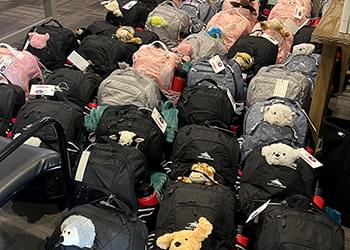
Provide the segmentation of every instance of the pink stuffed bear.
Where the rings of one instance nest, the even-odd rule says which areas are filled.
[[[28,33],[30,42],[31,47],[35,48],[36,49],[42,49],[46,47],[47,46],[47,42],[49,39],[49,35],[48,33],[44,34],[40,34],[35,32]]]

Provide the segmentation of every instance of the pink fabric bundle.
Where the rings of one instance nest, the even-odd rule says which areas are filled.
[[[40,34],[35,32],[32,32],[28,34],[31,47],[38,49],[42,49],[46,47],[47,46],[47,42],[49,39],[49,35],[48,33],[44,34]]]
[[[27,95],[29,95],[29,80],[37,78],[43,80],[41,68],[40,68],[38,59],[30,53],[26,51],[18,51],[13,48],[8,44],[0,43],[0,77],[2,76],[9,81],[9,83],[16,85],[21,86]]]

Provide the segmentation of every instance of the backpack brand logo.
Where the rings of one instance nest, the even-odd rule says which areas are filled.
[[[200,153],[200,155],[196,157],[202,159],[209,160],[213,161],[215,159],[211,157],[208,152],[203,152],[205,153]]]
[[[186,227],[184,228],[187,230],[195,230],[193,229],[197,228],[198,224],[198,222],[194,221],[196,222],[192,222],[188,223]]]
[[[286,186],[278,179],[272,179],[274,180],[269,180],[271,181],[266,184],[269,186],[275,187],[279,188],[286,189]]]

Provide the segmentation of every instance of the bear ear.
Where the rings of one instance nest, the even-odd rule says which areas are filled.
[[[156,242],[157,246],[162,249],[167,249],[169,248],[171,243],[174,239],[176,233],[175,232],[173,233],[169,233],[165,234],[162,236],[158,237],[157,241]]]
[[[261,151],[261,155],[266,157],[267,156],[269,155],[271,151],[271,147],[269,146],[266,146],[262,147]]]
[[[263,107],[261,108],[261,112],[266,112],[270,110],[271,108],[271,106],[265,106],[267,107]]]
[[[288,118],[289,121],[293,121],[296,115],[295,111],[294,113],[293,111]]]

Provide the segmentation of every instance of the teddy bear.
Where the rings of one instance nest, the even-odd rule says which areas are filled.
[[[119,134],[119,139],[118,144],[122,145],[123,146],[130,146],[134,141],[134,137],[135,139],[136,135],[134,132],[126,131],[121,131],[117,134]]]
[[[189,177],[178,177],[178,180],[187,183],[195,183],[207,185],[211,185],[218,184],[218,182],[214,180],[215,171],[216,173],[215,168],[205,163],[196,163],[198,164],[193,164],[191,168],[191,173]]]
[[[260,22],[260,26],[263,31],[266,30],[270,29],[271,30],[277,31],[281,36],[285,38],[290,36],[291,35],[290,31],[286,28],[285,28],[283,24],[280,20],[276,19],[270,19],[272,20],[264,21]]]
[[[42,49],[46,47],[47,45],[47,41],[48,41],[50,37],[48,33],[42,34],[40,34],[36,32],[32,32],[28,33],[29,38],[29,42],[30,46],[36,49]]]
[[[203,242],[211,233],[213,229],[212,224],[204,217],[200,217],[197,224],[195,229],[191,230],[183,230],[171,233],[165,234],[159,237],[156,242],[157,246],[162,249],[175,250],[200,250]]]
[[[310,55],[314,52],[315,48],[315,45],[310,43],[303,43],[293,46],[292,54],[299,55]]]
[[[271,124],[282,126],[288,126],[292,127],[294,123],[294,120],[296,116],[296,113],[291,110],[291,108],[286,105],[280,103],[276,103],[269,106],[263,107],[261,108],[261,112],[263,112],[263,120]]]
[[[240,67],[242,71],[249,70],[254,64],[254,58],[250,55],[248,53],[242,52],[238,52],[233,58],[233,60],[237,62],[237,63]]]
[[[117,39],[123,42],[127,43],[142,44],[142,39],[138,37],[135,37],[135,31],[133,27],[129,26],[123,26],[119,28],[118,28],[116,32],[116,35]]]
[[[289,167],[295,169],[296,165],[295,161],[300,158],[300,156],[299,149],[296,149],[288,145],[281,143],[277,143],[262,147],[261,152],[262,156],[265,158],[266,162],[270,165],[277,165]]]
[[[101,2],[101,5],[103,5],[107,11],[111,12],[117,17],[122,17],[123,15],[120,9],[119,4],[117,0],[108,0],[110,1],[105,1]]]
[[[96,236],[95,227],[93,223],[89,218],[79,215],[71,215],[65,219],[61,225],[60,229],[61,229],[60,241],[59,243],[64,246],[76,246],[80,248],[93,248],[94,242]]]

